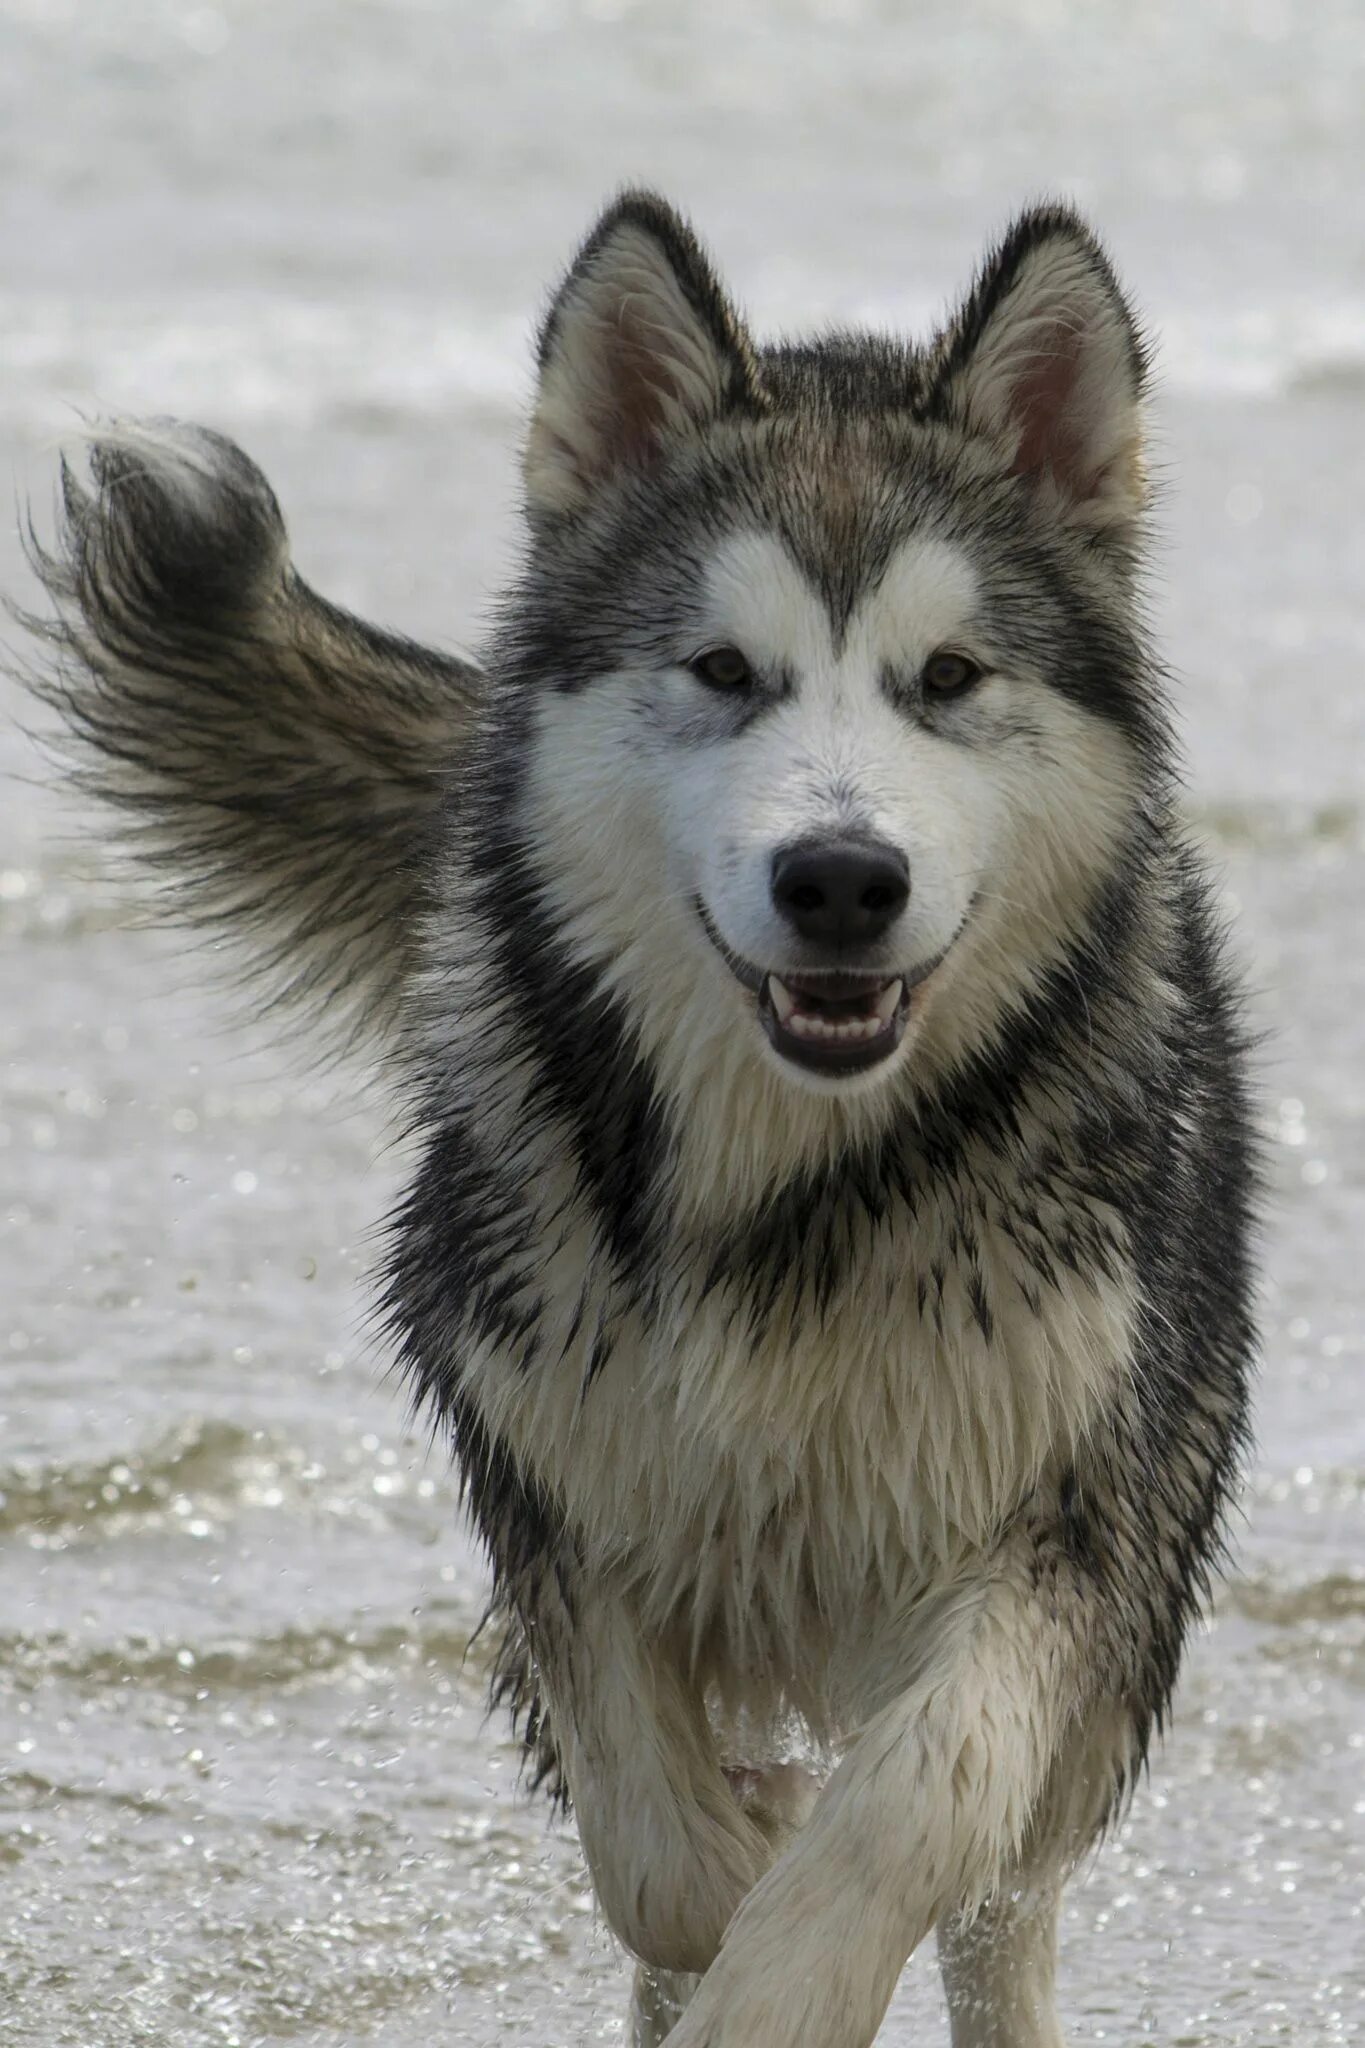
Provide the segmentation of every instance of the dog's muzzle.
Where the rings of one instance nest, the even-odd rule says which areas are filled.
[[[796,1066],[828,1076],[863,1074],[889,1058],[900,1046],[911,1013],[914,994],[939,965],[947,949],[918,967],[893,976],[842,969],[763,971],[734,953],[722,939],[701,900],[695,905],[704,931],[736,980],[757,999],[758,1017],[776,1053]]]

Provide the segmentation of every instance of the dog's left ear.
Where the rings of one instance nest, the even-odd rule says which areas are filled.
[[[625,470],[647,468],[669,442],[694,434],[727,411],[762,409],[758,374],[748,336],[689,227],[662,199],[645,192],[627,192],[604,214],[588,237],[553,303],[539,341],[539,384],[524,457],[526,495],[532,515],[556,515],[581,508],[599,486]]]
[[[1047,207],[1022,216],[984,266],[966,303],[940,342],[929,407],[995,443],[1006,469],[1032,482],[1064,522],[1099,533],[1129,529],[1147,502],[1140,419],[1147,362],[1140,334],[1104,252],[1080,219],[1067,208]]]

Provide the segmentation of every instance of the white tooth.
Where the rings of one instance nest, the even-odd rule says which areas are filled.
[[[796,1006],[796,999],[786,987],[776,976],[769,975],[769,992],[775,1013],[780,1023],[786,1025],[790,1023]]]
[[[875,1006],[875,1018],[878,1026],[883,1027],[890,1021],[902,999],[904,988],[903,980],[899,978],[889,983],[877,998]]]

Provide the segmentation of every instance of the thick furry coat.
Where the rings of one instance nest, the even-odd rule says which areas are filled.
[[[633,193],[610,208],[580,252],[546,320],[525,464],[529,544],[479,670],[374,631],[327,605],[294,576],[275,499],[244,455],[203,429],[117,428],[96,444],[90,488],[69,476],[60,544],[37,560],[56,604],[45,687],[82,740],[85,776],[120,808],[190,911],[247,939],[262,987],[380,1050],[412,1109],[419,1155],[393,1230],[384,1298],[413,1390],[446,1427],[493,1570],[500,1693],[521,1713],[536,1772],[572,1802],[602,1911],[640,1962],[636,2038],[694,2048],[860,2048],[872,2039],[907,1954],[937,1925],[958,2048],[1054,2048],[1053,1947],[1057,1887],[1121,1801],[1166,1711],[1185,1638],[1215,1562],[1247,1425],[1251,1172],[1236,1003],[1204,881],[1179,826],[1167,706],[1141,621],[1143,346],[1105,256],[1064,208],[1029,213],[989,258],[959,314],[927,350],[855,335],[758,348],[683,223],[659,200]],[[797,1729],[836,1765],[825,1786],[780,1758]]]

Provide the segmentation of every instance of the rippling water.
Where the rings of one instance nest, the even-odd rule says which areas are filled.
[[[1161,340],[1160,458],[1168,498],[1155,604],[1182,685],[1194,796],[1256,986],[1272,1188],[1260,1442],[1237,1571],[1191,1657],[1174,1732],[1123,1830],[1069,1896],[1064,2003],[1075,2042],[1365,2044],[1365,965],[1365,513],[1365,250],[1360,227],[1365,31],[1346,0],[1244,0],[1244,4],[762,5],[460,5],[0,0],[0,433],[6,470],[45,518],[55,445],[78,413],[122,407],[200,416],[243,439],[278,484],[305,571],[340,600],[453,645],[474,632],[508,557],[529,315],[602,195],[625,176],[656,179],[697,213],[759,323],[931,318],[1010,206],[1043,188],[1072,191],[1103,225]],[[402,1165],[349,1077],[310,1075],[232,1027],[172,938],[131,929],[135,907],[102,870],[102,821],[54,799],[9,695],[0,729],[0,1234],[0,2043],[66,2044],[570,2043],[620,2037],[624,1973],[593,1917],[573,1842],[515,1799],[513,1755],[481,1718],[480,1570],[455,1530],[454,1493],[364,1334],[366,1244]],[[917,1959],[884,2031],[890,2044],[947,2037],[932,1969]],[[27,591],[14,534],[0,542],[2,586]]]

